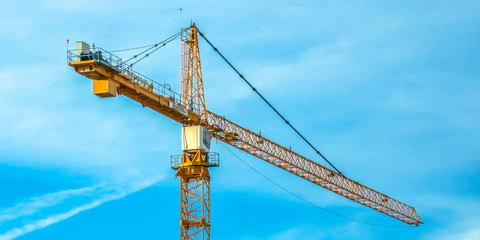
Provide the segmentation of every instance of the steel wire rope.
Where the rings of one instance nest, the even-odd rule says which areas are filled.
[[[182,32],[182,31],[179,32],[171,36],[163,41],[162,42],[151,45],[151,47],[145,50],[138,54],[137,54],[130,58],[124,61],[124,63],[126,63],[134,59],[147,52],[149,52],[148,53],[133,63],[128,65],[131,67],[135,64],[147,57],[151,54],[167,44],[168,43],[176,39],[181,36]]]
[[[414,226],[402,226],[386,225],[367,222],[342,215],[338,213],[332,211],[318,205],[298,195],[287,189],[262,173],[244,160],[237,155],[231,150],[225,146],[222,142],[219,141],[219,144],[229,152],[237,159],[239,160],[255,172],[273,184],[291,195],[304,202],[308,204],[318,208],[326,212],[336,216],[339,217],[352,221],[368,225],[380,227],[399,228],[405,228],[416,227]]]
[[[130,48],[124,49],[119,49],[111,51],[108,52],[119,52],[128,51],[140,49],[150,47],[156,45],[157,43],[153,44],[143,46]]]
[[[319,155],[333,168],[340,174],[343,175],[327,158],[308,141],[290,122],[271,104],[242,74],[226,59],[223,55],[204,35],[204,34],[197,29],[198,32],[206,41],[219,55],[239,76],[244,82],[248,84],[253,91],[276,113],[288,126],[292,129]]]

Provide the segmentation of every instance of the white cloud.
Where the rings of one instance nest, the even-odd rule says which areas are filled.
[[[434,230],[433,232],[427,234],[423,239],[428,240],[449,240],[453,239],[458,240],[476,240],[480,239],[480,217],[476,216],[476,217],[464,219],[464,218],[453,221],[453,220],[449,221],[454,224],[450,224],[444,228]]]
[[[19,204],[13,207],[0,212],[0,220],[14,220],[19,217],[29,216],[44,208],[59,204],[66,198],[77,196],[79,198],[89,193],[93,192],[94,196],[92,200],[87,203],[70,209],[61,213],[42,215],[41,219],[31,220],[27,218],[17,222],[27,222],[26,224],[10,229],[0,235],[0,240],[10,240],[31,232],[44,228],[74,216],[82,212],[99,206],[104,203],[122,198],[128,195],[151,186],[164,177],[157,176],[151,178],[134,181],[129,181],[119,185],[115,184],[112,186],[105,184],[73,190],[62,191],[30,199],[29,202]]]
[[[431,226],[428,232],[424,235],[422,239],[431,240],[446,240],[450,239],[467,240],[473,240],[480,239],[480,199],[474,196],[435,194],[426,194],[418,197],[418,202],[423,207],[419,209],[419,214],[424,217],[425,227]]]
[[[134,102],[122,96],[114,99],[99,99],[91,94],[90,80],[78,76],[71,69],[41,65],[40,66],[12,67],[7,70],[0,70],[0,107],[2,111],[0,118],[0,141],[3,155],[13,154],[27,157],[15,158],[15,164],[35,166],[36,165],[67,168],[88,174],[109,176],[114,173],[127,174],[157,174],[168,169],[168,161],[161,165],[153,164],[155,160],[153,156],[166,158],[179,152],[180,139],[173,141],[181,127],[162,116],[136,104],[130,105],[123,103],[127,101]],[[3,157],[0,161],[6,163],[12,158]],[[45,69],[51,69],[45,73]]]
[[[20,217],[28,216],[32,215],[41,210],[61,203],[66,199],[80,195],[84,195],[96,190],[100,186],[92,186],[75,189],[65,190],[53,193],[46,194],[38,197],[34,197],[21,202],[12,207],[6,209],[0,210],[0,223],[16,219]]]

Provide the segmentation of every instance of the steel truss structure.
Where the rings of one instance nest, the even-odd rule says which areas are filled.
[[[208,169],[210,165],[208,161],[208,153],[200,149],[193,150],[183,150],[182,163],[177,171],[176,176],[180,176],[181,194],[181,240],[195,240],[197,239],[210,240],[210,175]],[[186,73],[180,74],[186,78],[181,80],[182,84],[183,104],[187,109],[196,113],[199,116],[197,122],[191,123],[183,123],[184,126],[193,126],[198,125],[205,117],[205,104],[202,73],[198,43],[197,29],[194,23],[190,28],[189,37],[183,40],[182,47],[184,51],[182,55],[182,65],[186,65]],[[195,102],[198,105],[194,106]]]
[[[298,176],[347,198],[385,214],[409,224],[418,224],[423,223],[413,207],[407,205],[388,196],[363,185],[331,170],[272,141],[238,125],[222,117],[211,112],[207,111],[207,122],[205,126],[211,129],[214,137],[237,148]]]
[[[207,154],[200,150],[195,150],[193,151],[184,151],[182,157],[182,163],[179,168],[176,175],[180,177],[180,193],[181,197],[180,202],[180,212],[181,240],[188,240],[201,239],[206,240],[210,239],[210,175],[208,169],[209,164],[206,158]]]

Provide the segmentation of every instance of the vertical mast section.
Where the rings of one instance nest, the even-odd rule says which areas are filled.
[[[197,34],[198,30],[194,22],[190,27],[189,36],[186,40],[183,41],[185,46],[182,52],[182,56],[185,56],[181,63],[186,65],[186,71],[184,74],[184,80],[182,77],[182,83],[183,105],[187,107],[187,109],[194,112],[198,114],[199,118],[199,121],[205,120],[205,109],[206,111],[205,103],[203,83],[199,49],[198,44],[198,39]]]
[[[182,162],[177,172],[176,176],[180,176],[180,193],[181,197],[180,202],[180,230],[181,240],[210,240],[210,180],[208,157],[208,153],[200,149],[195,150],[184,150],[182,156]]]
[[[182,155],[172,156],[171,165],[174,170],[177,170],[176,177],[180,177],[180,228],[181,240],[210,240],[210,180],[209,167],[219,167],[219,158],[218,153],[210,152],[210,144],[211,136],[209,131],[201,126],[189,126],[182,128]]]
[[[177,170],[176,177],[180,177],[180,230],[181,240],[195,240],[199,239],[206,240],[210,240],[210,180],[209,167],[214,166],[218,166],[218,154],[209,152],[211,139],[210,132],[200,125],[201,122],[206,120],[206,113],[202,74],[197,34],[198,30],[194,23],[189,27],[188,35],[182,38],[182,60],[181,79],[182,103],[188,110],[198,114],[198,122],[189,124],[183,124],[182,133],[182,148],[181,163],[177,166],[172,164],[172,168]],[[216,163],[211,161],[216,159]]]

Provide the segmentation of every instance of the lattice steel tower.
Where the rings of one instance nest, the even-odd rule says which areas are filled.
[[[190,28],[187,36],[182,37],[182,72],[181,76],[182,88],[182,103],[187,109],[196,113],[199,117],[197,123],[183,123],[182,132],[182,146],[183,154],[180,156],[172,156],[172,167],[177,170],[176,177],[180,177],[180,191],[181,195],[180,212],[180,217],[181,239],[186,240],[201,239],[206,240],[210,239],[210,176],[208,168],[212,166],[218,166],[218,154],[210,152],[210,145],[211,137],[210,132],[200,125],[202,121],[205,121],[205,104],[202,75],[196,25],[194,23]]]

